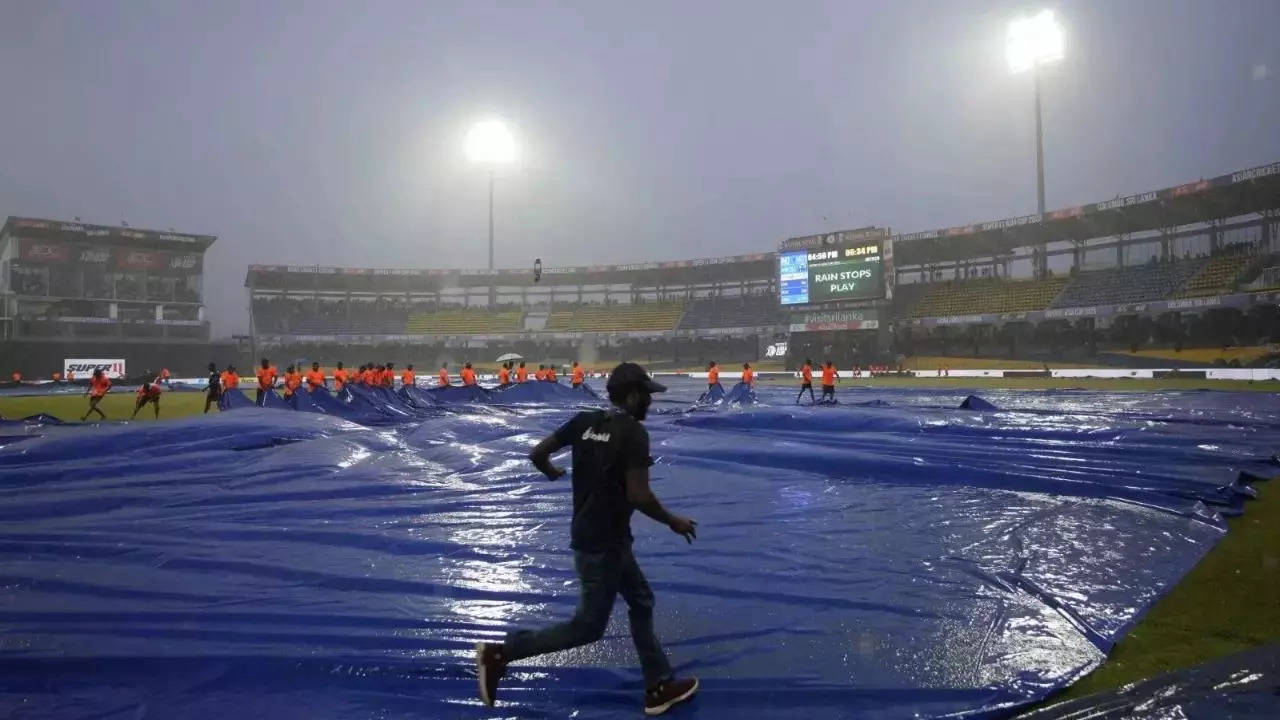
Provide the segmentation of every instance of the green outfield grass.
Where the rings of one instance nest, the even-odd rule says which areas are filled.
[[[18,419],[40,413],[46,413],[68,421],[78,421],[88,407],[88,399],[81,394],[59,395],[0,397],[0,417]],[[204,392],[164,392],[161,397],[160,420],[199,414],[203,411],[205,399]],[[127,420],[132,413],[136,400],[135,392],[110,392],[99,405],[109,420]],[[155,421],[153,408],[148,406],[138,413],[138,421]],[[96,412],[91,419],[98,419]]]
[[[1106,663],[1051,702],[1115,688],[1158,673],[1195,664],[1262,644],[1280,642],[1280,493],[1280,479],[1260,484],[1260,500],[1247,503],[1245,515],[1230,520],[1230,531],[1178,586],[1172,589],[1116,647]],[[1168,379],[932,378],[847,379],[840,391],[855,391],[859,387],[1020,390],[1076,388],[1107,391],[1214,390],[1280,391],[1280,382],[1246,382]],[[13,419],[42,412],[76,421],[88,405],[83,395],[63,396],[0,397],[0,415]],[[204,405],[204,393],[174,392],[162,396],[161,420],[201,413]],[[111,420],[128,419],[136,397],[131,393],[109,394],[101,405]],[[795,379],[762,381],[768,385],[795,386]],[[137,420],[152,422],[152,410],[147,407]]]

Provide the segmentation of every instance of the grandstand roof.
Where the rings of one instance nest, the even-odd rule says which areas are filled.
[[[71,221],[9,216],[0,231],[4,235],[10,234],[23,237],[71,242],[91,240],[97,242],[127,244],[141,243],[176,249],[205,251],[216,241],[217,236],[135,228],[124,226],[104,226]]]
[[[1035,214],[963,226],[900,235],[895,238],[894,252],[898,266],[952,261],[1008,254],[1014,249],[1058,240],[1079,239],[1153,230],[1280,208],[1280,162],[1253,168],[1164,189],[1048,212],[1041,218]]]
[[[775,254],[765,253],[676,261],[565,267],[545,267],[542,272],[541,285],[582,285],[631,284],[651,286],[725,282],[772,278],[777,272]],[[246,277],[246,287],[276,288],[289,276],[333,276],[335,290],[347,280],[377,276],[384,279],[379,284],[404,285],[404,289],[430,290],[441,287],[533,286],[533,269],[420,269],[398,268],[348,268],[309,266],[250,265]],[[397,283],[389,278],[399,278],[402,282]]]

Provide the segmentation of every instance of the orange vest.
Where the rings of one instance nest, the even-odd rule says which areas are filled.
[[[718,366],[713,366],[708,373],[708,384],[714,384],[718,383],[719,375],[719,370]]]
[[[580,366],[575,366],[572,371],[572,384],[581,384],[584,379],[584,369]]]
[[[752,369],[748,367],[742,371],[741,381],[746,384],[750,385],[753,381],[754,373]]]
[[[549,367],[546,372],[545,378],[547,381],[554,382],[557,380],[554,369]]]
[[[498,376],[500,384],[509,384],[510,375],[509,371],[506,367],[502,367],[499,371]]]
[[[238,375],[228,371],[224,371],[220,376],[220,380],[223,390],[232,389],[238,387]]]
[[[405,370],[402,374],[401,378],[403,386],[416,386],[416,375],[413,371]]]
[[[803,382],[807,384],[811,384],[812,380],[812,370],[811,365],[805,364],[801,370]]]
[[[107,393],[111,386],[111,381],[104,375],[97,378],[91,379],[91,396],[101,398]]]
[[[348,377],[346,369],[340,368],[334,371],[333,375],[335,382],[335,390],[341,390],[347,382]]]
[[[522,383],[527,382],[528,378],[528,372],[525,367],[521,366],[516,370],[517,378],[517,382]]]
[[[449,375],[447,369],[443,368],[438,372],[438,385],[441,387],[450,386],[450,380]]]
[[[822,377],[823,385],[829,386],[834,385],[834,383],[836,372],[834,366],[830,366],[822,368]]]
[[[273,365],[266,368],[258,368],[255,372],[258,382],[258,389],[266,391],[271,388],[275,383],[277,376],[277,372]]]
[[[476,385],[476,377],[473,369],[464,367],[461,372],[462,381],[464,385]]]
[[[325,380],[323,372],[316,370],[311,370],[306,373],[306,380],[311,391],[315,391],[317,388],[324,387],[325,384]]]

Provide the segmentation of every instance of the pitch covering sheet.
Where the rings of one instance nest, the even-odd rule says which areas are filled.
[[[621,608],[601,643],[512,666],[496,712],[476,700],[471,646],[516,626],[567,618],[577,600],[568,537],[570,484],[542,480],[524,458],[530,446],[597,397],[562,386],[533,385],[502,393],[465,389],[324,393],[260,407],[232,395],[223,414],[144,424],[58,425],[48,419],[0,425],[0,716],[15,718],[322,718],[613,717],[640,712],[640,679]],[[668,506],[699,520],[699,540],[692,545],[638,515],[634,521],[637,555],[657,594],[657,626],[676,671],[702,677],[702,693],[672,717],[732,718],[1006,716],[1091,671],[1144,612],[1185,574],[1226,531],[1221,514],[1243,511],[1253,477],[1271,476],[1280,400],[1256,393],[990,392],[960,408],[971,391],[841,389],[835,407],[794,406],[794,388],[727,388],[726,396],[695,404],[706,385],[688,380],[652,408],[653,487]]]

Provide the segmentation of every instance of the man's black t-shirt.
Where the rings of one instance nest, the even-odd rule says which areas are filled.
[[[607,410],[583,411],[556,431],[555,435],[563,443],[573,447],[573,511],[571,549],[583,552],[601,552],[629,545],[631,541],[630,520],[633,509],[626,496],[625,474],[628,469],[646,468],[653,463],[649,455],[649,436],[643,425],[625,412],[613,407]]]
[[[210,373],[207,388],[208,394],[218,394],[220,390],[220,376],[218,372],[215,371]]]

